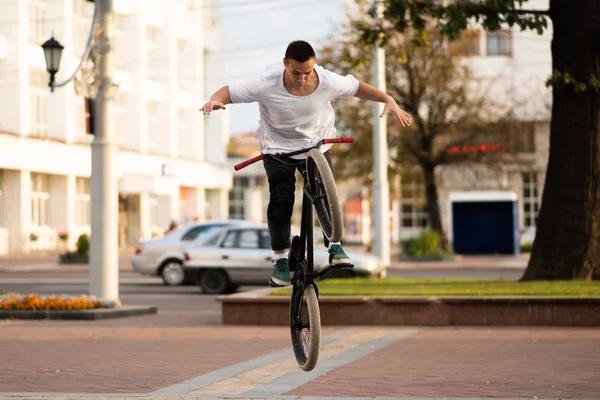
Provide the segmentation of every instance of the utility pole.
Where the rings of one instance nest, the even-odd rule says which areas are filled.
[[[103,300],[120,304],[119,295],[118,242],[118,191],[116,167],[118,153],[113,141],[113,115],[112,111],[113,81],[113,21],[114,17],[112,0],[95,0],[95,7],[98,7],[97,14],[98,36],[96,41],[97,51],[96,75],[98,80],[98,91],[94,101],[95,113],[94,129],[95,133],[91,146],[92,167],[91,172],[91,227],[89,280],[90,284],[90,294]]]
[[[380,117],[385,105],[379,102],[375,102],[373,108],[373,139],[374,181],[373,193],[374,203],[374,226],[375,230],[374,239],[375,253],[386,265],[390,263],[389,200],[389,187],[387,171],[388,161],[387,132],[386,119]],[[374,86],[382,91],[386,92],[385,63],[385,54],[383,48],[381,48],[381,42],[378,38],[374,46],[373,69]],[[374,5],[376,8],[376,21],[379,23],[383,13],[383,2],[378,0],[374,0]]]

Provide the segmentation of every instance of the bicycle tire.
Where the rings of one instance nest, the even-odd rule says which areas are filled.
[[[300,293],[300,284],[294,286],[290,303],[290,326],[293,348],[297,363],[302,370],[307,371],[313,370],[317,363],[320,351],[321,335],[321,326],[319,305],[316,293],[314,288],[311,284],[304,288],[304,293]],[[306,347],[303,342],[302,333],[307,328],[308,332],[308,343]],[[307,310],[308,316],[306,323],[302,321],[302,311]],[[302,301],[306,298],[306,302]],[[307,321],[308,326],[305,326]]]
[[[330,242],[340,242],[343,235],[343,217],[336,186],[332,171],[323,153],[317,149],[314,149],[309,152],[306,160],[307,176],[311,193],[315,201],[314,205],[316,213],[318,219],[325,237]],[[322,198],[321,188],[319,187],[318,182],[322,183],[324,189],[325,201]]]

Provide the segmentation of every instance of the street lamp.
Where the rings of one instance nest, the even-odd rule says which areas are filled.
[[[64,86],[73,80],[94,47],[96,58],[94,68],[97,78],[94,82],[97,87],[94,100],[95,113],[94,124],[94,139],[91,144],[91,229],[92,233],[90,250],[89,287],[90,294],[104,300],[120,304],[119,293],[118,244],[116,237],[118,218],[118,191],[116,162],[118,157],[117,148],[112,142],[113,137],[111,112],[112,108],[111,92],[114,87],[112,83],[113,61],[112,25],[113,15],[113,0],[96,0],[87,43],[79,64],[71,76],[64,81],[55,83],[54,76],[59,68],[60,58],[63,47],[53,37],[42,45],[50,78],[49,85],[51,89]]]
[[[57,41],[52,37],[41,45],[44,52],[47,69],[50,75],[49,88],[50,86],[52,93],[54,90],[55,74],[57,73],[59,68],[62,51],[65,48]]]

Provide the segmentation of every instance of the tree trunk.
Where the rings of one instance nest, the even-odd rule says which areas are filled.
[[[600,275],[600,160],[599,133],[600,93],[592,89],[576,93],[571,85],[561,89],[554,86],[553,99],[549,159],[536,235],[529,263],[522,280],[545,280],[569,279],[590,280]],[[570,73],[577,81],[589,84],[591,76],[600,77],[600,0],[550,0],[550,11],[554,32],[552,43],[553,70]]]
[[[443,229],[439,204],[439,200],[438,191],[435,179],[435,167],[423,166],[423,171],[426,195],[426,211],[428,212],[430,229],[439,233],[442,239],[442,244],[443,248],[447,248],[447,239]]]

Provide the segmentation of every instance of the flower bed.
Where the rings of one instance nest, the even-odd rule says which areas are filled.
[[[46,296],[37,295],[32,293],[27,294],[13,293],[0,294],[0,310],[21,310],[26,311],[49,310],[85,310],[103,308],[108,308],[102,301],[84,296],[79,296],[75,297],[66,295],[62,296],[58,296],[54,295]]]

